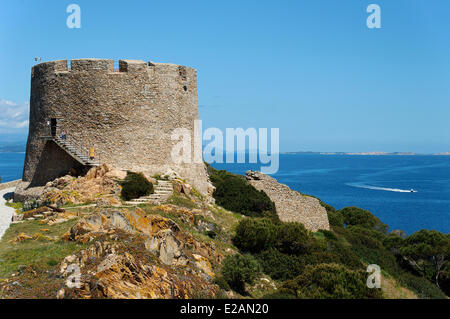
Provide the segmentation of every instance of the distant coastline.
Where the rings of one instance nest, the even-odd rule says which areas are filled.
[[[450,152],[434,153],[425,153],[403,152],[383,152],[379,151],[367,152],[337,152],[303,151],[298,151],[292,152],[280,152],[280,154],[294,154],[317,155],[342,155],[375,156],[450,156]],[[26,144],[11,144],[3,145],[2,146],[0,142],[0,153],[25,153],[26,148]],[[250,152],[248,149],[244,152]]]

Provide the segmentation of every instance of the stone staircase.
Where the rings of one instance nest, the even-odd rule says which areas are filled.
[[[158,180],[158,184],[154,185],[155,186],[154,193],[150,195],[141,197],[130,201],[126,202],[126,204],[135,205],[151,202],[149,203],[159,203],[163,202],[169,198],[173,193],[173,186],[171,181],[168,181]]]
[[[98,166],[101,164],[100,163],[93,160],[86,154],[84,154],[75,147],[70,141],[62,139],[58,137],[55,136],[51,139],[72,157],[76,160],[83,165],[88,166]]]

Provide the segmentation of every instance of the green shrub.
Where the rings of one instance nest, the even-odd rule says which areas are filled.
[[[302,224],[293,222],[287,223],[280,223],[276,232],[277,247],[282,253],[293,254],[303,254],[308,253],[313,243],[314,239],[311,234]]]
[[[222,275],[229,285],[233,289],[238,292],[243,293],[245,290],[245,283],[253,284],[254,280],[259,277],[260,273],[260,266],[256,260],[253,256],[247,254],[245,255],[236,254],[234,255],[225,257],[223,261]]]
[[[228,291],[231,290],[231,289],[228,283],[222,275],[217,275],[214,280],[214,284],[218,285],[221,289]]]
[[[328,240],[338,240],[338,239],[335,234],[331,231],[325,230],[320,230],[317,232],[323,234],[324,238]]]
[[[400,249],[401,254],[414,261],[414,264],[417,265],[417,270],[422,272],[423,275],[438,284],[437,279],[440,275],[440,269],[442,269],[448,261],[450,254],[450,235],[441,233],[442,232],[431,230],[421,230],[407,237],[404,242],[402,247]]]
[[[339,263],[353,270],[362,269],[363,265],[358,255],[349,247],[341,242],[334,240],[328,240],[324,243],[316,243],[313,248],[310,254],[303,256],[303,261],[307,264]]]
[[[236,232],[232,240],[234,245],[244,252],[256,253],[269,248],[275,245],[277,232],[277,225],[267,218],[247,218],[240,221],[236,228]]]
[[[361,270],[359,271],[350,270],[341,265],[335,264],[321,264],[312,266],[313,265],[306,266],[304,272],[294,279],[284,283],[282,287],[281,292],[294,295],[298,298],[315,298],[348,299],[382,298],[382,294],[380,289],[371,289],[366,286],[367,273]]]
[[[383,239],[382,243],[384,247],[388,250],[395,256],[399,256],[401,247],[403,247],[405,239],[401,237],[394,233],[391,233]]]
[[[372,230],[359,226],[350,226],[346,228],[344,233],[347,240],[349,242],[353,245],[364,246],[368,248],[379,249],[383,247],[382,241],[384,240],[385,236],[379,232]]]
[[[392,275],[398,274],[401,270],[397,262],[396,256],[388,249],[383,246],[383,241],[387,237],[378,231],[369,229],[359,226],[350,226],[340,232],[351,245],[351,250],[358,255],[360,259],[366,263],[380,265],[381,268]]]
[[[293,255],[284,254],[280,252],[275,248],[271,248],[263,251],[257,254],[256,257],[262,267],[264,273],[270,276],[272,279],[285,281],[285,280],[294,278],[300,274],[304,266],[303,258],[299,256]]]
[[[398,278],[399,283],[408,288],[412,290],[417,294],[419,298],[428,299],[447,299],[446,295],[434,284],[425,278],[424,277],[416,276],[410,273],[406,273],[401,274]]]
[[[275,205],[263,191],[259,191],[247,182],[243,176],[230,173],[223,170],[216,170],[208,165],[208,171],[211,181],[216,188],[213,194],[217,204],[231,211],[254,217],[267,217],[275,219],[278,219],[276,212]]]
[[[340,211],[327,211],[328,215],[328,218],[330,226],[335,227],[344,227],[344,218]]]
[[[447,263],[443,270],[442,270],[441,274],[439,278],[439,283],[440,287],[444,293],[446,293],[447,296],[450,296],[450,263]]]
[[[351,225],[356,226],[360,226],[366,228],[377,230],[383,233],[386,233],[388,228],[386,224],[383,223],[375,216],[369,211],[356,207],[346,207],[338,211],[338,212],[342,214],[344,219],[344,224],[348,226]]]
[[[122,188],[121,195],[122,198],[127,201],[152,194],[153,192],[153,184],[147,180],[143,174],[141,173],[127,172],[127,176],[121,183]]]

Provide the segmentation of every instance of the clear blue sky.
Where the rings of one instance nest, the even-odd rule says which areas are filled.
[[[29,94],[30,71],[36,56],[48,60],[93,57],[119,59],[124,58],[176,63],[195,67],[198,71],[200,114],[204,127],[280,127],[280,151],[314,150],[329,151],[398,151],[437,152],[450,151],[450,0],[378,0],[364,1],[356,0],[230,1],[167,1],[17,0],[1,3],[0,12],[0,140],[25,135]],[[82,29],[66,28],[66,7],[73,2],[81,6],[82,13]],[[382,29],[368,29],[366,25],[366,7],[373,2],[381,6]]]

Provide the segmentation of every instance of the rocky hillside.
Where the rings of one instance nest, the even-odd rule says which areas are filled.
[[[22,250],[24,258],[20,258],[20,264],[10,261],[8,265],[0,265],[1,293],[2,298],[33,298],[37,297],[78,298],[189,298],[205,296],[215,297],[220,290],[212,283],[225,253],[233,253],[228,234],[216,222],[226,222],[228,228],[232,227],[235,218],[232,213],[205,203],[201,195],[189,197],[182,192],[190,187],[181,180],[174,180],[176,192],[163,204],[147,203],[137,206],[126,206],[120,197],[121,181],[127,174],[105,166],[93,169],[84,177],[65,176],[47,184],[44,192],[38,202],[49,203],[51,208],[57,206],[60,212],[44,207],[16,214],[16,220],[8,231],[1,245],[0,252],[5,256],[12,253],[20,255]],[[28,259],[24,256],[31,250],[40,254],[40,258]],[[46,255],[46,250],[58,250],[55,256]],[[155,185],[158,180],[148,177]]]
[[[403,239],[398,235],[386,233],[384,224],[368,212],[354,207],[337,211],[314,198],[301,195],[267,176],[251,171],[245,177],[208,168],[211,180],[216,188],[212,197],[202,195],[174,172],[151,177],[133,173],[134,179],[128,179],[130,173],[119,171],[106,165],[91,169],[85,176],[78,177],[67,175],[47,184],[38,201],[29,203],[10,203],[16,210],[13,223],[0,242],[0,298],[263,298],[437,298],[446,296],[428,279],[405,270],[392,251],[399,251],[398,246]],[[367,274],[366,268],[369,263],[379,263],[384,271],[382,289],[369,289],[366,285]],[[149,191],[163,189],[168,196],[151,196]],[[122,197],[126,187],[128,196],[136,195],[131,201]],[[147,187],[135,183],[143,178]]]

